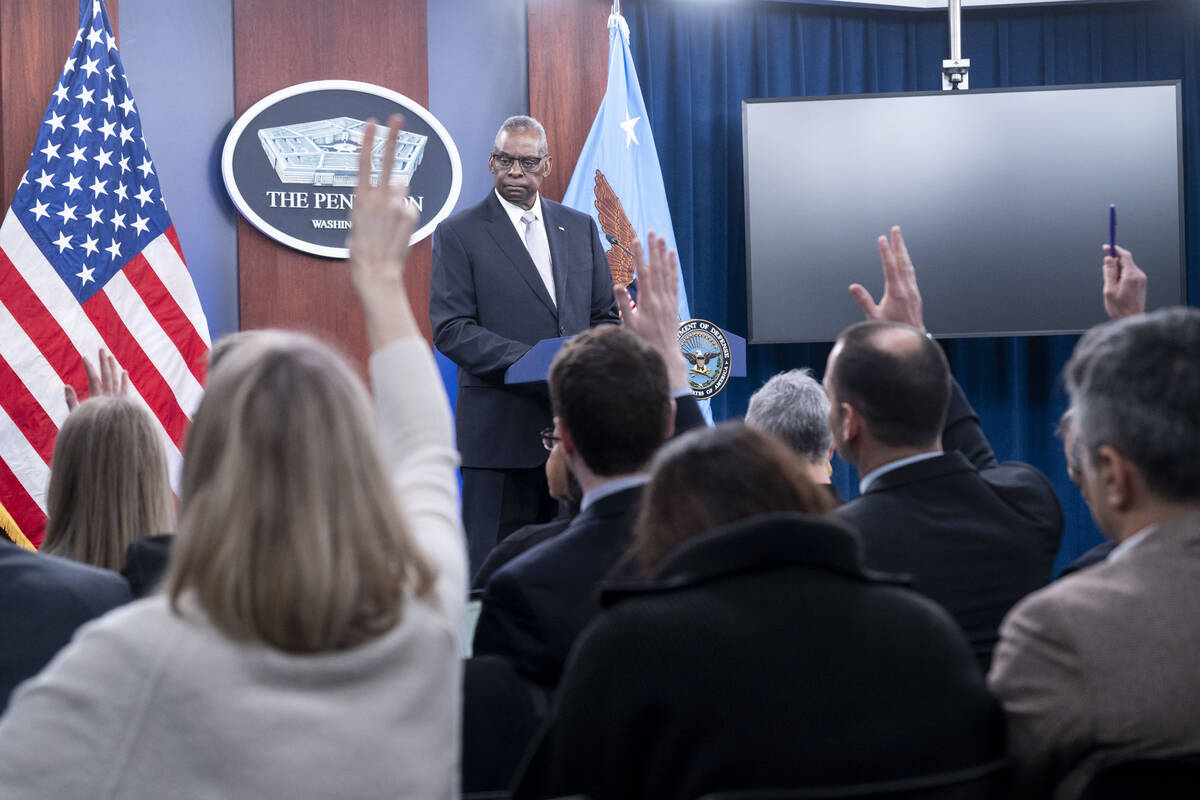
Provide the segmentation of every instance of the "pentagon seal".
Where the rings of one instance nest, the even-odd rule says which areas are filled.
[[[678,340],[681,351],[689,365],[689,384],[694,396],[703,399],[713,397],[725,387],[731,374],[731,358],[729,342],[721,329],[713,323],[699,319],[692,319],[681,323],[678,330]]]

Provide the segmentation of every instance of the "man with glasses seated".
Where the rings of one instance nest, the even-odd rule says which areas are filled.
[[[540,340],[576,334],[597,324],[618,322],[611,275],[595,224],[590,217],[539,196],[539,187],[552,168],[545,132],[539,122],[524,115],[506,119],[497,134],[488,163],[496,187],[482,202],[443,221],[434,232],[430,309],[436,347],[458,365],[457,444],[462,457],[463,515],[473,573],[500,539],[525,524],[550,521],[558,511],[550,495],[543,469],[547,455],[538,433],[552,415],[544,389],[504,385],[504,371]]]

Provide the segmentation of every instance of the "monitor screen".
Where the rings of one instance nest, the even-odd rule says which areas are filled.
[[[1129,249],[1148,276],[1150,309],[1185,302],[1180,87],[1178,82],[1027,89],[753,100],[743,102],[749,338],[754,343],[828,341],[862,316],[846,288],[860,282],[878,299],[884,286],[875,239],[901,224],[924,297],[926,327],[937,336],[1025,335],[1081,332],[1106,318],[1101,299],[1101,245],[1109,239],[1109,205],[1117,205],[1117,244]]]

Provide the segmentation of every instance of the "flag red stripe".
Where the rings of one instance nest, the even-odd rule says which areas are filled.
[[[172,223],[164,233],[179,256],[180,260],[186,265],[186,260],[184,257],[180,242],[174,225]]]
[[[5,393],[0,394],[0,406],[41,457],[44,462],[49,465],[58,428],[35,397],[31,394],[19,375],[12,369],[7,360],[0,356],[0,384],[6,387]]]
[[[0,494],[5,508],[20,528],[22,532],[35,547],[39,547],[44,537],[45,516],[34,500],[28,493],[4,460],[0,458]]]
[[[181,449],[188,418],[178,404],[173,392],[119,316],[105,292],[101,290],[86,301],[82,307],[111,352],[128,374],[132,385],[141,394],[176,446]]]
[[[142,253],[137,253],[124,268],[125,275],[134,289],[177,349],[193,375],[200,384],[204,383],[207,346],[196,331],[194,327]]]
[[[64,382],[75,387],[81,399],[87,396],[87,379],[80,355],[57,321],[32,289],[4,251],[0,247],[0,299],[53,369]]]

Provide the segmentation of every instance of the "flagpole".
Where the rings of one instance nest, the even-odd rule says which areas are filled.
[[[621,7],[620,0],[613,0],[611,15],[621,15]]]

